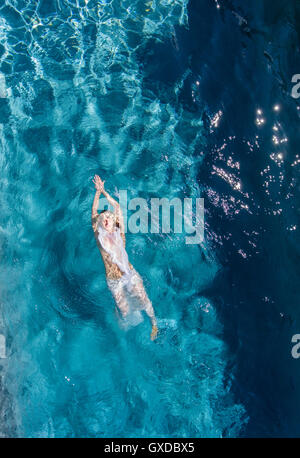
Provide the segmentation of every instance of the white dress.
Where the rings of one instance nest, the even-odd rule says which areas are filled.
[[[119,228],[112,232],[107,231],[99,225],[98,228],[98,239],[103,249],[110,255],[112,262],[117,265],[123,274],[119,279],[107,279],[107,284],[113,295],[115,298],[120,292],[125,293],[126,291],[129,295],[127,303],[130,307],[130,312],[126,318],[127,323],[133,325],[139,324],[142,320],[140,310],[145,310],[149,317],[155,320],[153,308],[151,303],[147,295],[144,291],[143,282],[142,278],[134,268],[130,269],[128,257]],[[144,295],[144,300],[137,303],[135,292],[143,293],[139,295]]]

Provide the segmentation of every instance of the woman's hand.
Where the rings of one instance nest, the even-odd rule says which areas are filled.
[[[101,193],[102,192],[104,191],[104,185],[105,181],[102,181],[100,177],[97,175],[95,175],[93,181],[93,182],[95,185],[96,190]]]

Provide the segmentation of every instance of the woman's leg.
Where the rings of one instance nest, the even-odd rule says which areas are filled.
[[[118,284],[118,285],[114,287],[110,287],[111,292],[114,298],[115,302],[123,317],[125,317],[129,312],[129,305],[126,298],[126,295],[124,287],[122,284]]]
[[[130,293],[140,301],[145,311],[149,317],[151,321],[152,325],[152,329],[151,338],[154,340],[157,334],[157,323],[152,304],[145,290],[142,279],[141,278],[137,272],[136,271],[132,289],[131,287]]]

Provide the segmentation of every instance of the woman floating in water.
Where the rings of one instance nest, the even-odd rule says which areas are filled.
[[[104,189],[104,183],[97,174],[93,180],[96,190],[92,208],[92,225],[97,244],[101,254],[105,266],[107,283],[109,288],[124,319],[132,312],[131,303],[135,298],[139,303],[139,310],[144,309],[151,320],[152,326],[151,340],[155,339],[158,331],[157,324],[152,304],[149,299],[145,291],[142,279],[138,273],[128,261],[128,256],[125,249],[125,241],[124,222],[123,217],[119,203],[110,196]],[[99,215],[98,210],[99,199],[102,193],[107,199],[114,209],[114,213],[104,209]]]

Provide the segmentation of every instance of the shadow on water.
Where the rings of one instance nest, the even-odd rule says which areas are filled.
[[[186,41],[187,51],[192,54],[191,66],[194,77],[199,79],[199,101],[204,104],[211,119],[214,112],[221,109],[223,117],[217,130],[212,128],[207,134],[207,154],[197,177],[204,188],[208,236],[213,239],[216,252],[223,267],[205,294],[215,302],[224,326],[224,336],[232,351],[237,357],[233,387],[238,399],[243,399],[250,419],[243,436],[299,436],[299,413],[296,407],[299,394],[296,389],[300,366],[291,356],[291,337],[300,330],[298,277],[300,272],[298,215],[299,190],[298,179],[294,165],[299,143],[299,119],[296,101],[290,96],[292,75],[299,72],[299,3],[265,2],[220,2],[221,14],[217,16],[214,2],[205,5],[205,20],[202,14],[205,3],[192,0],[189,5],[190,32]],[[284,156],[284,166],[280,171],[270,158],[275,149],[270,124],[281,129],[289,140],[276,151]],[[261,108],[266,119],[266,127],[260,130],[255,123],[256,111]],[[265,170],[272,176],[271,183],[265,184]],[[280,114],[274,113],[274,104],[280,104]],[[234,178],[238,178],[242,188],[235,187]],[[297,230],[290,231],[295,223]],[[195,44],[189,49],[190,41]]]

